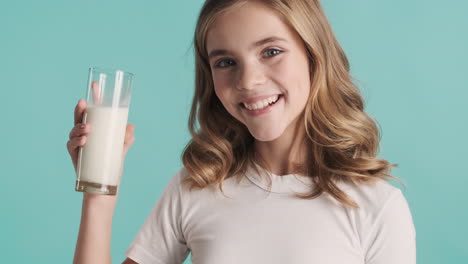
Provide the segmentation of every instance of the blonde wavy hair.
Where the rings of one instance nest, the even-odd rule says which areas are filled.
[[[353,83],[349,70],[348,59],[334,35],[319,0],[256,0],[269,7],[300,36],[308,52],[311,81],[310,94],[305,108],[301,116],[305,131],[304,143],[307,148],[307,164],[296,164],[292,171],[312,177],[314,185],[310,192],[294,194],[299,198],[312,199],[326,192],[342,204],[356,208],[360,208],[349,196],[337,187],[336,181],[350,181],[354,183],[374,182],[379,179],[387,180],[392,179],[400,180],[388,174],[391,168],[398,165],[376,157],[379,147],[380,135],[376,124],[371,117],[364,112],[364,104],[358,88]],[[203,188],[216,184],[223,193],[222,182],[226,179],[235,175],[245,175],[247,168],[255,163],[269,169],[263,158],[255,153],[253,137],[242,123],[230,115],[216,96],[206,49],[206,41],[207,33],[214,20],[222,13],[252,0],[207,0],[202,7],[196,26],[194,38],[195,68],[195,90],[188,125],[192,137],[182,153],[182,161],[189,175],[182,182],[193,188]]]

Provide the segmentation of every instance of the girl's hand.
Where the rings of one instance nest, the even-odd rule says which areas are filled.
[[[74,115],[74,126],[71,130],[69,134],[69,140],[67,143],[67,148],[72,160],[73,166],[77,172],[77,164],[78,158],[79,148],[85,145],[86,141],[86,137],[89,131],[89,125],[82,124],[83,119],[84,111],[86,107],[86,100],[80,99],[77,104],[75,108]],[[124,143],[123,155],[122,162],[124,162],[126,154],[131,146],[135,140],[134,131],[134,125],[129,123],[126,127],[126,131]]]

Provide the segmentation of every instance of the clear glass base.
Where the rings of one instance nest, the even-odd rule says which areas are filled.
[[[78,181],[77,179],[75,190],[79,192],[86,192],[95,194],[112,195],[116,195],[117,190],[117,186],[98,184],[100,183],[95,183],[83,181]]]

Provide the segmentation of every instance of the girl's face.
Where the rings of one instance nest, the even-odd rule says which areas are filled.
[[[299,36],[292,30],[271,10],[259,3],[253,2],[248,2],[219,16],[210,28],[207,37],[207,50],[216,94],[228,112],[247,127],[253,137],[260,141],[270,141],[279,138],[287,128],[294,129],[293,125],[303,110],[308,99],[310,88],[310,80],[309,63],[306,50]]]

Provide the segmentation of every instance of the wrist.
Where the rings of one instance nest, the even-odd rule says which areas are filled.
[[[106,209],[114,210],[117,200],[117,196],[115,195],[108,195],[96,194],[84,192],[83,195],[83,206],[89,207],[90,206],[94,207],[98,207],[102,209]]]

